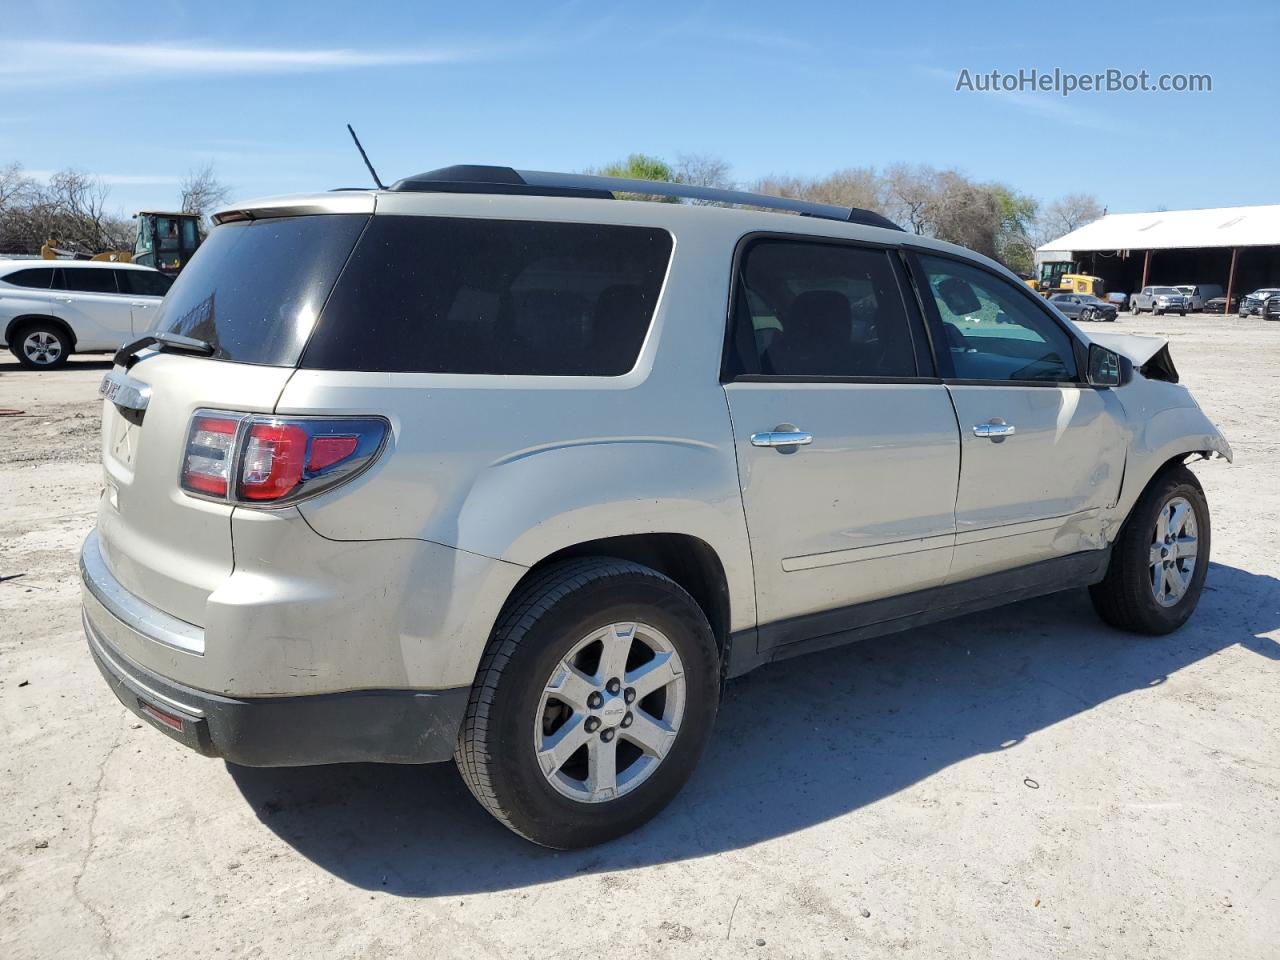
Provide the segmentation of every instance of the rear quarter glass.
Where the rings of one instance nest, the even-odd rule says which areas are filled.
[[[169,290],[158,315],[155,329],[205,340],[214,347],[213,359],[264,365],[294,366],[335,282],[370,217],[344,214],[261,219],[226,224],[215,228]]]
[[[368,225],[325,307],[301,362],[303,368],[354,371],[567,376],[620,376],[633,369],[650,325],[672,253],[672,236],[663,229],[605,224],[379,215]]]

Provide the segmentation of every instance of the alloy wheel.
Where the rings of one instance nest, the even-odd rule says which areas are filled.
[[[1197,527],[1195,512],[1190,502],[1184,497],[1173,497],[1162,507],[1154,530],[1149,553],[1150,583],[1153,595],[1159,605],[1166,607],[1176,606],[1188,590],[1194,575],[1198,550]]]
[[[686,688],[683,664],[673,644],[662,632],[643,622],[620,622],[598,629],[577,642],[554,669],[543,690],[533,723],[534,747],[538,765],[549,783],[561,794],[578,802],[598,803],[616,799],[637,788],[655,772],[674,744],[684,715]]]
[[[24,339],[22,345],[23,353],[31,363],[38,365],[45,366],[54,364],[61,358],[63,350],[61,341],[50,332],[38,330],[27,335]]]

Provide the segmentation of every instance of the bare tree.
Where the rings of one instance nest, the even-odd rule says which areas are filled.
[[[1002,222],[1002,212],[999,198],[989,186],[975,183],[957,171],[947,170],[936,174],[936,190],[926,205],[924,215],[930,224],[932,234],[939,239],[959,244],[993,258],[997,257],[997,242]]]
[[[931,233],[933,228],[930,212],[938,190],[938,172],[932,168],[922,165],[897,164],[887,169],[882,179],[882,189],[887,215],[910,232],[920,235]]]
[[[212,163],[206,163],[203,167],[190,171],[181,184],[181,212],[199,215],[203,220],[210,213],[229,199],[229,188],[216,177]]]
[[[751,184],[752,192],[835,205],[857,207],[879,211],[883,208],[882,189],[874,169],[853,167],[840,170],[821,178],[807,178],[773,175],[764,177]]]
[[[131,249],[133,245],[133,227],[128,222],[110,214],[105,205],[110,190],[98,178],[70,169],[55,173],[45,185],[23,176],[20,167],[12,165],[0,172],[0,253],[38,253],[44,243],[78,254],[89,255],[116,249]]]
[[[673,167],[673,173],[677,182],[690,185],[730,190],[737,186],[730,176],[731,165],[722,159],[714,156],[703,154],[682,154],[678,155],[677,160]],[[695,199],[690,202],[696,205],[715,205],[716,201],[699,200]]]
[[[0,213],[16,203],[21,203],[29,199],[36,186],[36,182],[24,174],[22,164],[14,162],[0,168]]]
[[[1084,193],[1072,193],[1052,202],[1045,207],[1037,225],[1040,241],[1044,244],[1103,217],[1105,210],[1095,195]]]

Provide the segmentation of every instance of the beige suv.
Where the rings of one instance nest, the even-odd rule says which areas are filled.
[[[906,233],[865,211],[687,186],[461,166],[407,179],[391,188],[269,200],[228,209],[162,304],[157,331],[122,349],[103,383],[104,485],[97,526],[82,549],[84,621],[90,650],[121,701],[159,730],[203,753],[246,765],[455,761],[472,792],[502,823],[538,844],[571,848],[610,839],[653,817],[687,781],[710,735],[723,682],[768,662],[1054,591],[1088,587],[1105,621],[1153,635],[1176,629],[1194,610],[1208,570],[1210,519],[1203,492],[1183,461],[1231,451],[1178,379],[1164,340],[1082,334],[1002,267],[970,251]],[[613,191],[693,197],[722,206],[614,200]]]

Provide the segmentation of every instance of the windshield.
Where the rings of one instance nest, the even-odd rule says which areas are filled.
[[[216,227],[176,280],[160,308],[154,329],[204,340],[214,347],[213,359],[278,366],[294,366],[339,273],[368,219],[358,215],[314,215],[240,222]]]

